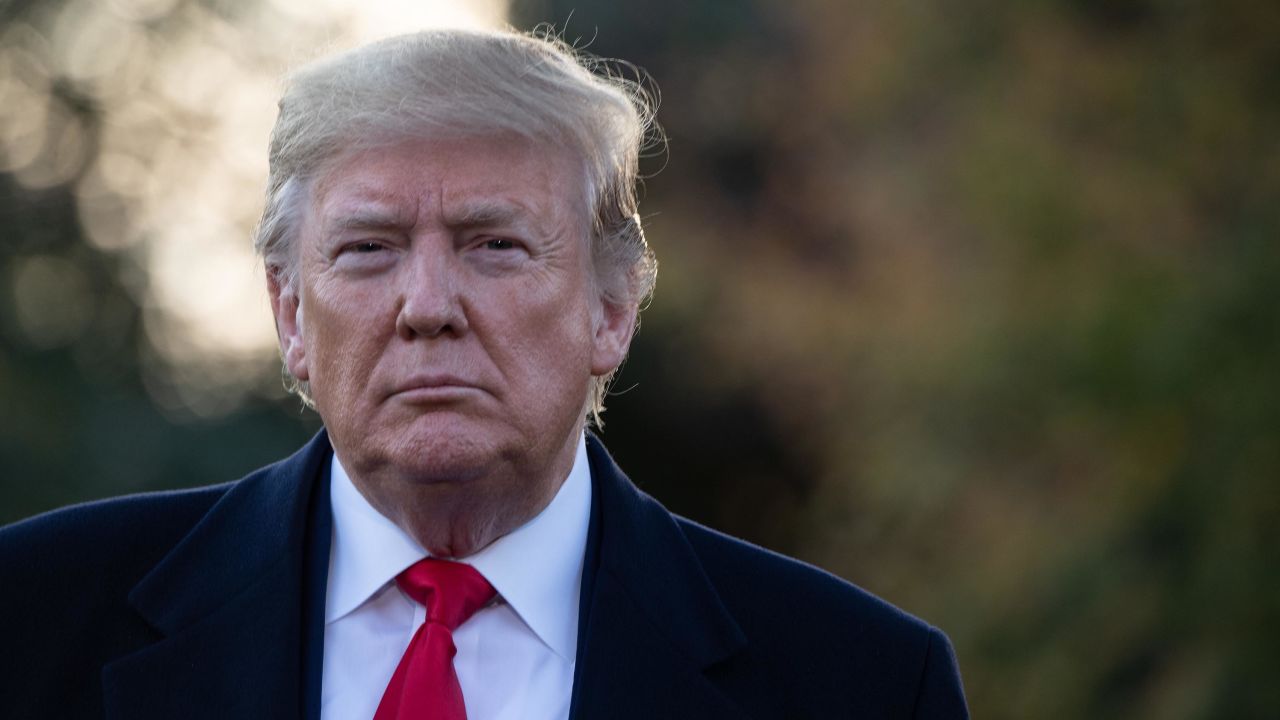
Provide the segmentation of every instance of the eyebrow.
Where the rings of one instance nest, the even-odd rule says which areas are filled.
[[[526,209],[507,202],[487,201],[481,201],[465,206],[460,212],[446,219],[448,225],[456,228],[497,226],[517,223],[527,213]]]
[[[331,229],[338,230],[357,230],[402,228],[413,223],[406,223],[404,218],[400,214],[389,208],[367,207],[362,207],[348,212],[343,212],[328,223]]]
[[[339,207],[324,224],[329,232],[369,230],[403,230],[415,226],[417,219],[393,205],[374,203],[356,203],[351,206]],[[503,226],[528,226],[532,218],[531,210],[515,201],[478,199],[452,211],[444,220],[446,225],[452,229],[489,228]]]

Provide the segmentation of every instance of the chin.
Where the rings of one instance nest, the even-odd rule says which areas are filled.
[[[395,437],[386,442],[383,460],[388,469],[410,482],[421,483],[464,482],[493,473],[508,459],[502,443],[497,439],[503,436],[492,428],[485,428],[466,422],[430,423],[417,422],[408,428],[401,428]]]

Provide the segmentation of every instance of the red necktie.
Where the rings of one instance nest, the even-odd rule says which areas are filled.
[[[415,633],[387,687],[373,720],[466,720],[465,705],[453,662],[456,651],[451,632],[494,597],[496,591],[476,570],[465,564],[429,558],[420,561],[401,573],[396,579],[398,585],[408,595],[426,608],[426,620]]]

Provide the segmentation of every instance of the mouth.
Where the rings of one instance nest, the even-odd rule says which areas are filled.
[[[396,386],[389,396],[404,402],[419,404],[429,404],[464,400],[478,393],[484,393],[483,389],[474,383],[454,376],[442,374],[434,374],[414,377]]]

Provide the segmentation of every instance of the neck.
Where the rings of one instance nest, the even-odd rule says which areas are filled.
[[[487,471],[473,474],[459,473],[447,478],[402,476],[389,467],[349,468],[348,472],[355,487],[377,511],[395,523],[434,557],[458,559],[472,555],[526,523],[544,510],[554,498],[572,469],[581,431],[579,430],[548,461],[529,468],[527,463],[507,462]]]

